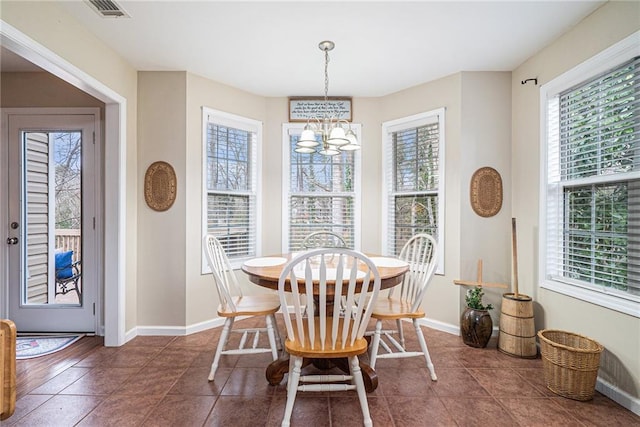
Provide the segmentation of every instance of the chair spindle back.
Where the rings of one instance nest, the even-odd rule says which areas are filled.
[[[210,234],[206,234],[203,239],[206,257],[213,274],[214,279],[222,307],[228,307],[233,311],[237,311],[232,296],[242,296],[242,292],[237,280],[237,278],[233,270],[223,247],[217,238]]]
[[[362,253],[344,248],[323,248],[309,251],[298,256],[285,267],[280,276],[278,287],[289,341],[297,341],[301,346],[322,351],[327,349],[336,350],[353,345],[356,339],[362,338],[371,315],[373,305],[378,295],[381,283],[380,274],[371,260]],[[293,308],[288,307],[285,291],[290,291]],[[344,297],[344,307],[340,302],[340,296]],[[315,304],[312,295],[316,295]]]
[[[302,249],[329,248],[346,248],[347,246],[343,236],[335,232],[323,230],[311,233],[305,237],[301,244]]]
[[[399,258],[405,261],[409,264],[409,270],[405,275],[400,290],[400,299],[411,303],[412,311],[416,311],[420,305],[422,301],[427,288],[435,271],[437,260],[437,244],[434,238],[427,234],[422,233],[414,236],[406,242],[401,251]]]

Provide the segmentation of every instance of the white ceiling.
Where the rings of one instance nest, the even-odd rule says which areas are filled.
[[[324,91],[324,56],[317,46],[320,41],[328,39],[336,42],[336,48],[330,53],[329,76],[329,96],[382,96],[461,71],[511,71],[602,5],[605,1],[474,1],[352,2],[188,1],[146,1],[116,0],[131,18],[102,18],[84,1],[59,2],[92,33],[120,54],[136,69],[146,71],[183,70],[259,95],[276,96],[322,95]]]

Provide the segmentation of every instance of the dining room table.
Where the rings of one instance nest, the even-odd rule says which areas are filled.
[[[251,282],[262,287],[278,291],[278,284],[281,273],[286,265],[301,252],[291,252],[254,258],[244,262],[241,269],[248,277]],[[380,290],[388,289],[401,283],[408,268],[408,263],[395,257],[367,254],[377,268],[381,278],[381,285]],[[289,368],[289,356],[285,353],[278,359],[269,364],[266,370],[267,381],[274,386],[280,384]],[[311,364],[320,369],[326,370],[336,367],[345,373],[349,373],[349,366],[346,357],[336,359],[317,359],[305,360],[303,367]],[[378,378],[374,369],[361,360],[359,365],[362,371],[366,392],[372,392],[378,387]],[[306,293],[306,286],[300,281],[298,285],[299,292]],[[291,285],[288,279],[285,283],[285,291],[291,291]],[[327,291],[327,298],[336,297],[331,292],[330,286]],[[360,277],[356,283],[356,287],[363,282]],[[314,297],[317,297],[317,289],[314,285]]]

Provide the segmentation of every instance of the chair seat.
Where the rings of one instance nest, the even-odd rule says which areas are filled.
[[[421,318],[425,317],[424,311],[419,308],[416,312],[411,311],[411,302],[390,298],[379,298],[374,306],[372,314],[372,318],[387,320],[391,320],[405,318]]]
[[[223,307],[221,304],[218,308],[218,315],[222,317],[232,317],[246,315],[266,315],[276,313],[280,307],[280,300],[277,294],[263,294],[265,295],[241,296],[237,296],[233,297],[233,302],[236,306],[236,310],[232,311],[229,307]]]
[[[315,338],[313,348],[311,345],[308,334],[305,331],[305,342],[304,344],[299,341],[291,341],[288,337],[285,342],[285,348],[292,355],[309,358],[336,358],[354,356],[365,353],[367,349],[368,343],[364,338],[356,339],[353,345],[349,345],[350,335],[346,340],[346,347],[339,346],[341,341],[340,336],[335,349],[331,349],[332,323],[331,318],[327,318],[326,326],[327,330],[324,349],[322,349],[320,337],[320,324],[319,317],[314,317],[315,327]],[[303,319],[303,329],[308,332],[307,319]],[[340,331],[342,328],[343,322],[341,318],[338,325]],[[296,324],[292,326],[296,329],[296,336],[298,336]]]

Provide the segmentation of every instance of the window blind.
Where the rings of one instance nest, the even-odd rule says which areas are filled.
[[[316,194],[291,194],[289,205],[290,221],[289,245],[292,250],[299,249],[304,238],[311,233],[317,231],[333,231],[342,236],[347,246],[353,248],[354,214],[354,195],[346,194],[318,195]]]
[[[386,254],[398,255],[406,241],[414,235],[422,232],[430,234],[438,240],[440,232],[441,208],[442,198],[440,193],[442,176],[441,163],[442,151],[442,125],[444,110],[414,116],[385,124],[383,134],[385,141],[385,162],[387,210]]]
[[[209,192],[208,197],[208,205],[207,230],[218,238],[230,259],[240,257],[253,256],[255,244],[255,228],[251,213],[255,211],[255,198],[250,195],[236,195],[225,193]]]
[[[302,130],[302,126],[289,125],[282,130],[286,135],[287,152],[285,156],[285,173],[288,179],[285,180],[283,192],[286,196],[285,209],[287,213],[286,223],[283,223],[287,235],[283,250],[295,251],[299,249],[303,240],[308,234],[318,231],[330,231],[340,234],[348,247],[354,248],[356,244],[358,205],[358,182],[359,172],[356,152],[346,151],[334,156],[325,156],[317,153],[305,154],[294,152],[295,147]],[[358,133],[359,127],[351,125]]]
[[[404,130],[392,133],[392,138],[395,172],[395,183],[394,192],[437,190],[439,178],[438,174],[439,130],[438,122],[428,125]]]
[[[259,123],[237,117],[213,112],[209,112],[206,116],[206,138],[205,143],[206,217],[205,232],[217,236],[231,261],[256,256],[257,250],[257,157],[256,153],[260,132]]]
[[[561,146],[560,158],[563,180],[568,180],[629,172],[638,169],[637,143],[640,133],[639,119],[640,111],[640,85],[638,81],[640,72],[640,57],[583,84],[559,94],[559,123]]]
[[[635,58],[619,66],[560,93],[549,100],[547,106],[548,122],[547,215],[547,276],[555,280],[640,300],[640,206],[640,58]]]

